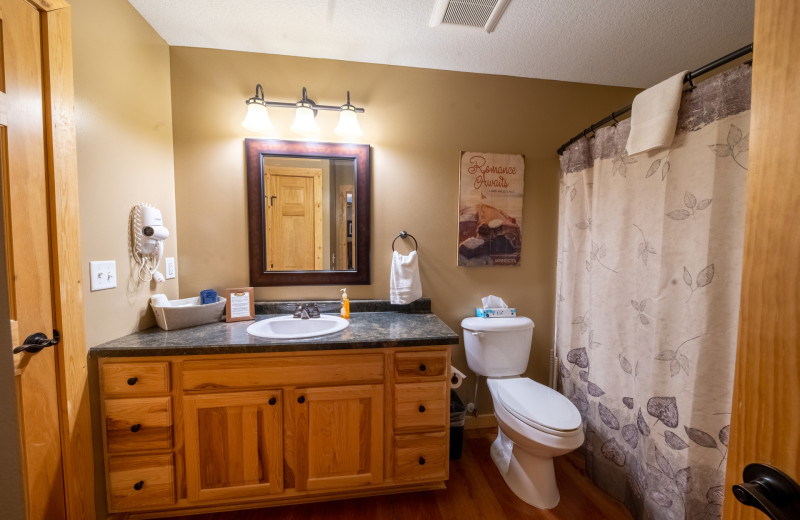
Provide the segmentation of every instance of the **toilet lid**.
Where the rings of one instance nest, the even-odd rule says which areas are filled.
[[[545,431],[562,432],[574,431],[581,427],[582,422],[580,414],[575,405],[564,396],[551,388],[538,383],[529,378],[514,378],[495,380],[497,386],[499,399],[506,409],[518,419],[532,427]]]

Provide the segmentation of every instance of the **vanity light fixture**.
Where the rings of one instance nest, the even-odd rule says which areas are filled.
[[[357,111],[356,107],[350,103],[350,94],[348,90],[347,95],[347,103],[341,106],[340,116],[338,124],[334,131],[335,134],[345,137],[360,137],[363,133],[358,122],[356,113]]]
[[[339,122],[334,132],[338,135],[345,137],[358,137],[364,134],[357,121],[357,113],[365,113],[364,109],[353,106],[350,102],[350,94],[348,90],[346,104],[339,106],[324,105],[316,104],[312,99],[308,98],[306,88],[302,88],[302,99],[295,103],[269,101],[265,100],[262,86],[257,83],[255,96],[246,100],[248,111],[242,125],[245,129],[259,133],[264,133],[274,130],[267,111],[267,107],[292,108],[296,110],[295,118],[290,128],[293,132],[301,134],[316,134],[320,132],[315,119],[317,111],[321,110],[341,112]]]

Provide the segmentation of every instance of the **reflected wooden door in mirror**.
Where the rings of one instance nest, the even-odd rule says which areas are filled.
[[[370,284],[370,145],[251,139],[245,139],[247,181],[250,282],[252,286]]]

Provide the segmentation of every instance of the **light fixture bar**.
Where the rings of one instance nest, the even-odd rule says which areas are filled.
[[[297,102],[285,102],[269,101],[264,99],[263,89],[261,85],[257,83],[256,90],[256,95],[246,100],[246,104],[256,103],[268,107],[291,108],[293,109],[297,107]],[[306,88],[303,86],[303,97],[301,102],[306,102],[311,104],[314,110],[336,111],[341,111],[341,105],[327,105],[317,104],[312,100],[307,97]],[[353,107],[353,110],[357,113],[365,113],[365,108]],[[349,100],[349,92],[347,104],[351,106]]]

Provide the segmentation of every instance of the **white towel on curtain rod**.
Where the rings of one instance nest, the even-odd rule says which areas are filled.
[[[631,128],[626,147],[628,154],[631,155],[670,145],[673,140],[676,128],[683,84],[684,79],[688,71],[683,71],[640,93],[634,98],[631,111]]]

